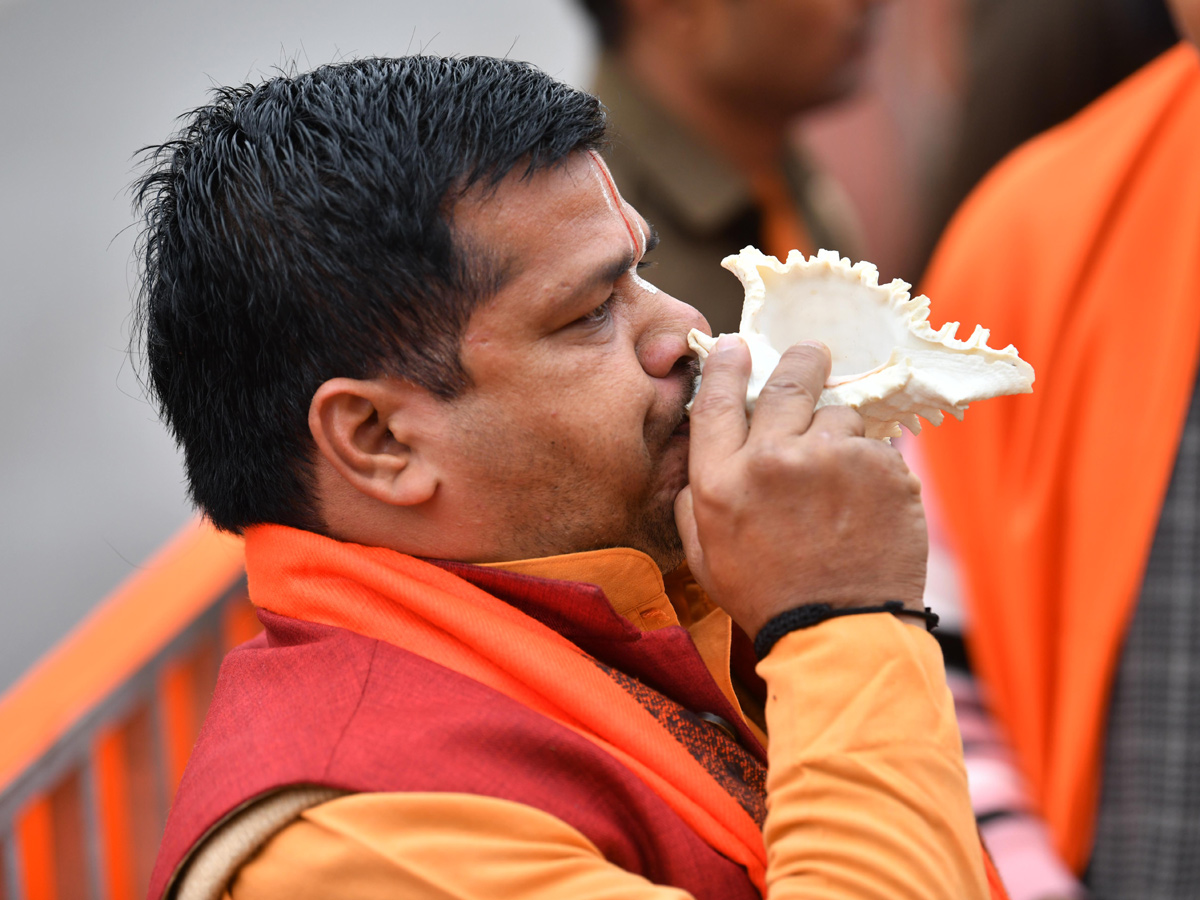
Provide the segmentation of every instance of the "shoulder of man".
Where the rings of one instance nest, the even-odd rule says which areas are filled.
[[[953,217],[934,255],[922,287],[933,299],[936,311],[945,318],[1003,316],[1013,291],[1035,290],[1048,296],[1067,296],[1070,281],[1077,274],[1126,184],[1158,137],[1165,119],[1169,119],[1181,94],[1200,87],[1200,69],[1194,48],[1183,44],[1160,57],[1064,123],[1015,149],[982,180]],[[1003,286],[994,292],[987,285]]]

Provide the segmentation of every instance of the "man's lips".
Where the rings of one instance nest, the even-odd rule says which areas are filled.
[[[690,434],[690,418],[685,417],[675,429],[672,433],[671,437],[688,437]]]

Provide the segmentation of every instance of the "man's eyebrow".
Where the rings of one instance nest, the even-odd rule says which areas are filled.
[[[584,281],[574,293],[581,294],[588,292],[598,285],[614,283],[633,268],[640,258],[636,250],[632,249],[622,255],[599,265],[592,276]],[[654,226],[647,223],[649,232],[646,243],[645,253],[649,253],[659,244],[660,238]]]
[[[616,258],[601,267],[591,281],[592,285],[617,281],[620,277],[629,271],[640,261],[640,257],[653,250],[659,245],[660,237],[654,226],[647,222],[648,232],[644,253],[640,254],[635,250],[631,250],[620,257]]]
[[[592,281],[592,285],[614,282],[632,269],[638,260],[638,255],[635,250],[630,250],[621,256],[603,264],[597,271]]]
[[[588,295],[601,286],[613,284],[632,269],[638,258],[634,250],[630,250],[620,256],[598,263],[589,275],[576,284],[569,294],[571,302]]]

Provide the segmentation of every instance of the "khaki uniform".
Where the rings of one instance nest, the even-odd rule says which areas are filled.
[[[593,89],[610,111],[612,145],[605,154],[622,195],[655,226],[663,242],[648,258],[656,265],[644,273],[647,280],[702,311],[715,333],[737,331],[743,294],[735,277],[719,268],[720,260],[750,244],[778,255],[791,248],[765,246],[761,201],[747,178],[675,122],[639,90],[611,57],[601,57]],[[811,255],[817,248],[834,249],[857,260],[859,256],[858,230],[850,207],[839,186],[828,177],[816,172],[797,147],[784,161],[784,175],[798,232],[807,235],[809,245],[798,248]]]

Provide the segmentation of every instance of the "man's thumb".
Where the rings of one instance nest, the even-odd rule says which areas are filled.
[[[697,532],[693,509],[693,505],[691,488],[687,485],[677,496],[674,504],[676,524],[687,559],[689,567],[695,576],[703,571],[703,555]]]

